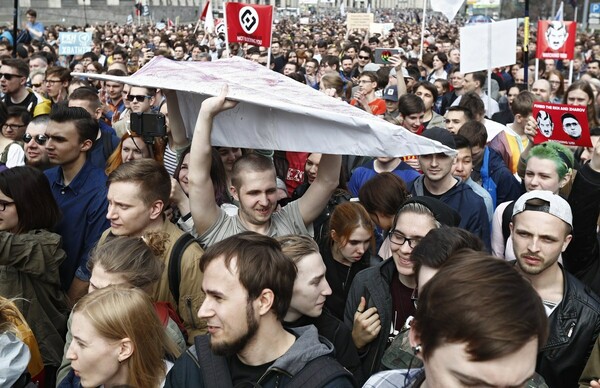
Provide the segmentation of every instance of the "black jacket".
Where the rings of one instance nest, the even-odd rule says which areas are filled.
[[[349,291],[354,278],[359,272],[369,267],[371,257],[370,250],[366,251],[362,258],[348,267],[348,271],[346,277],[341,277],[337,269],[338,264],[333,257],[329,243],[329,239],[326,239],[319,247],[326,269],[326,279],[332,290],[332,294],[327,297],[325,304],[326,308],[339,320],[344,320],[344,310]]]
[[[578,171],[568,198],[573,214],[573,238],[563,255],[563,262],[566,269],[585,284],[589,286],[596,294],[600,296],[600,258],[599,245],[596,231],[598,218],[600,213],[600,173],[593,170],[586,164]]]
[[[391,285],[396,269],[393,259],[390,258],[377,265],[360,272],[354,280],[347,299],[344,317],[344,322],[350,329],[353,326],[354,314],[362,296],[366,298],[367,303],[365,310],[375,306],[381,322],[381,329],[377,337],[364,348],[365,353],[361,355],[363,368],[363,373],[368,377],[382,369],[381,360],[387,347],[390,336],[390,329],[393,322],[393,302],[391,292]]]
[[[545,380],[550,388],[565,388],[578,387],[578,381],[600,332],[600,299],[589,288],[563,269],[564,281],[564,290],[563,299],[549,318],[549,338],[538,354],[536,370]]]

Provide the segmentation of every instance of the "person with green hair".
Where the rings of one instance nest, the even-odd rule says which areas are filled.
[[[547,190],[557,194],[571,183],[573,176],[574,157],[572,152],[564,145],[554,142],[545,142],[533,147],[525,157],[526,161],[525,168],[519,170],[526,191],[539,190]],[[509,225],[514,201],[508,201],[498,205],[493,216],[491,231],[492,252],[495,256],[503,257],[507,260],[515,260],[510,237]]]

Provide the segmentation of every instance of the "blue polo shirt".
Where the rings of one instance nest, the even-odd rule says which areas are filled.
[[[63,239],[63,248],[68,256],[59,269],[62,288],[68,291],[75,276],[84,281],[88,281],[91,275],[87,267],[88,256],[90,251],[95,245],[103,233],[110,225],[106,217],[108,207],[106,182],[107,178],[104,171],[94,166],[88,159],[68,187],[64,185],[62,167],[55,167],[45,171],[51,187],[52,192],[62,213],[62,218],[55,228],[55,232],[61,235]]]

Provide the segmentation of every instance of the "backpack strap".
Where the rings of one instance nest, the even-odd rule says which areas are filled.
[[[178,238],[173,247],[169,258],[168,271],[169,288],[171,293],[177,304],[179,303],[180,292],[181,268],[182,257],[184,252],[191,243],[194,242],[194,237],[189,233],[184,233]]]
[[[511,221],[512,217],[515,201],[513,201],[505,208],[502,214],[502,232],[505,245],[507,241],[510,236],[510,230],[509,225]]]
[[[202,373],[204,386],[207,387],[233,388],[230,372],[225,357],[213,355],[210,346],[210,339],[209,335],[199,335],[194,338],[196,352],[198,363]]]
[[[286,388],[298,388],[313,387],[317,388],[322,387],[339,377],[345,376],[352,382],[355,387],[357,386],[351,373],[341,365],[334,359],[328,355],[324,355],[316,358],[312,360],[302,369],[295,375],[292,378],[286,386]]]

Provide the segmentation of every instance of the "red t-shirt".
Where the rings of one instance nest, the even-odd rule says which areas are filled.
[[[367,105],[371,108],[372,114],[377,115],[384,115],[386,112],[386,105],[384,100],[382,99],[375,99]],[[358,100],[354,99],[352,99],[350,103],[350,104],[354,106],[358,106],[359,105]]]

